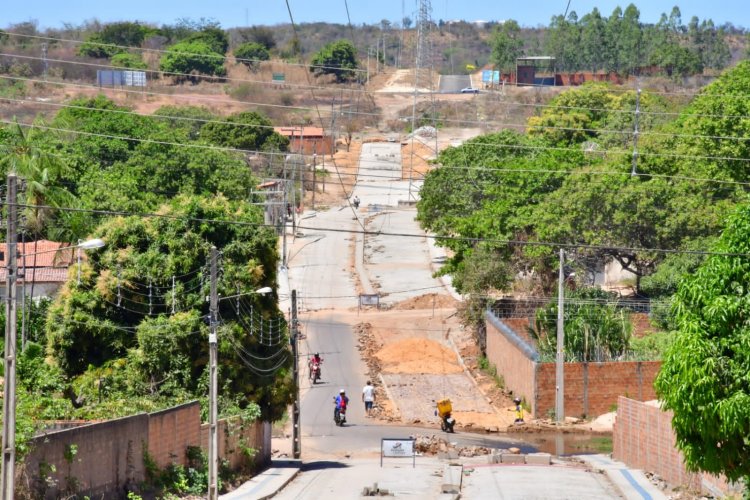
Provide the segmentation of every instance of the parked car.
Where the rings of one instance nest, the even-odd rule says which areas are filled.
[[[461,93],[473,93],[475,94],[480,92],[480,90],[472,87],[466,87],[468,88],[463,88],[461,91]]]

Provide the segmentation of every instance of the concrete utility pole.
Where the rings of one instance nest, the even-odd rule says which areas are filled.
[[[312,174],[313,179],[312,186],[313,187],[312,194],[312,210],[315,210],[315,206],[316,184],[316,166],[317,154],[313,153],[313,170]]]
[[[565,417],[564,414],[564,316],[563,312],[564,304],[564,250],[560,248],[559,255],[559,272],[558,295],[557,339],[556,364],[556,401],[555,414],[557,423],[562,423]]]
[[[217,267],[218,253],[216,247],[212,246],[210,250],[210,305],[209,320],[210,324],[209,343],[209,431],[208,468],[208,500],[218,500],[218,465],[217,400],[217,345],[218,305],[217,279],[218,275]]]
[[[293,458],[299,459],[301,455],[300,411],[299,380],[299,370],[298,347],[297,341],[298,337],[297,304],[297,294],[296,290],[291,290],[291,297],[290,332],[290,340],[292,349],[293,363],[293,379],[295,382],[295,397],[293,405]]]
[[[3,456],[2,471],[2,500],[10,500],[14,499],[16,408],[16,311],[17,247],[17,178],[15,173],[9,173],[7,179],[7,206],[8,214],[6,248],[7,273],[6,278],[6,313],[5,336],[4,372],[3,426],[2,443]]]

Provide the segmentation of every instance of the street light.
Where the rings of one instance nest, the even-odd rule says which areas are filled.
[[[9,204],[8,240],[6,246],[7,263],[6,284],[6,313],[5,336],[4,371],[5,376],[4,387],[2,451],[3,455],[2,472],[2,500],[10,500],[14,499],[16,408],[16,344],[17,326],[16,322],[17,292],[16,288],[18,255],[15,237],[15,218],[17,206]],[[102,240],[97,238],[84,241],[79,240],[78,244],[69,248],[78,248],[78,279],[80,284],[80,249],[89,250],[103,247],[106,243]],[[53,250],[49,250],[27,254],[31,256],[60,251],[65,248],[58,248]],[[15,191],[15,181],[8,186]]]
[[[102,239],[97,238],[84,241],[79,239],[77,247],[77,284],[80,285],[81,281],[81,250],[85,250],[96,249],[103,247],[105,243]]]
[[[217,344],[218,338],[218,306],[219,300],[217,287],[218,281],[218,250],[212,245],[210,255],[210,294],[209,298],[210,308],[209,321],[210,325],[209,344],[209,434],[208,438],[209,444],[208,455],[208,500],[214,500],[218,499],[218,415],[218,383],[217,376],[218,354]],[[224,297],[222,299],[239,298],[240,296],[257,294],[264,295],[273,291],[271,287],[266,286],[251,292]]]

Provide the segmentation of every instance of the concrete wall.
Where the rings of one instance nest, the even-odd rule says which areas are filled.
[[[487,330],[487,341],[486,354],[488,359],[497,369],[498,374],[503,377],[506,389],[527,400],[530,407],[530,413],[536,418],[544,417],[555,408],[556,376],[555,363],[540,363],[538,354],[525,332],[516,330],[528,323],[528,319],[500,319],[489,311],[485,314]],[[606,363],[565,363],[565,412],[567,416],[596,416],[611,411],[616,404],[618,397],[624,395],[641,401],[654,399],[656,395],[653,386],[653,381],[660,367],[660,362],[610,362]]]
[[[566,416],[593,417],[612,411],[620,396],[625,395],[641,401],[656,399],[653,383],[660,366],[660,362],[646,362],[567,363],[564,367],[565,412]],[[537,365],[535,387],[536,385],[535,416],[544,416],[555,407],[556,377],[556,363],[541,363]]]
[[[723,476],[715,476],[699,473],[690,473],[685,469],[682,455],[675,446],[675,437],[671,426],[672,412],[664,412],[659,407],[622,396],[618,398],[618,409],[613,434],[613,457],[629,466],[658,474],[672,486],[685,486],[697,491],[718,496],[728,493],[741,491],[738,486],[729,484]]]
[[[144,414],[61,429],[62,423],[56,423],[56,429],[35,437],[31,443],[31,451],[18,471],[17,488],[29,492],[32,498],[54,499],[62,495],[71,481],[75,482],[75,492],[94,498],[118,498],[125,495],[129,485],[136,485],[145,479],[144,454],[145,449],[161,469],[173,463],[186,464],[186,451],[189,446],[200,446],[208,450],[208,426],[200,423],[200,407],[198,402],[191,402],[152,414]],[[271,446],[271,423],[256,422],[241,427],[236,419],[228,423],[223,420],[219,421],[219,456],[227,460],[234,469],[251,465],[264,465],[270,462]],[[77,447],[77,452],[71,461],[66,460],[65,455],[72,445]],[[259,452],[251,458],[243,451],[248,447]],[[44,495],[39,491],[44,484]]]

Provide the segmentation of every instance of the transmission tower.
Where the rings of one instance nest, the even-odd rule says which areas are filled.
[[[428,44],[428,35],[431,24],[431,14],[432,10],[430,0],[417,0],[418,5],[417,10],[417,17],[416,21],[417,31],[416,60],[416,66],[417,70],[427,67],[430,63]]]
[[[432,90],[432,68],[431,47],[429,38],[429,34],[431,27],[431,14],[432,10],[430,0],[417,0],[416,26],[417,30],[416,53],[415,62],[414,97],[412,111],[412,129],[408,195],[410,200],[412,199],[412,188],[415,150],[414,149],[414,135],[417,129],[416,125],[417,103],[418,95],[420,84],[420,70],[427,69],[427,77],[425,78],[424,87]]]

